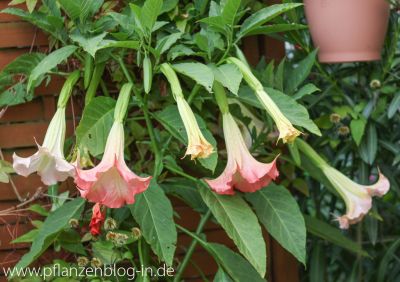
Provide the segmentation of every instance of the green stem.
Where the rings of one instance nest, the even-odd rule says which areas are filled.
[[[229,106],[225,90],[224,88],[219,82],[215,81],[213,87],[213,88],[217,103],[223,115],[224,114],[229,113]]]
[[[173,281],[175,282],[179,282],[193,254],[198,243],[196,238],[193,238],[193,239],[180,265],[177,273]],[[202,216],[195,233],[196,236],[200,235],[203,230],[205,225],[210,218],[211,216],[211,212],[209,209],[206,214]]]
[[[148,259],[146,253],[147,249],[145,245],[147,244],[143,244],[143,239],[139,239],[138,246],[139,257],[141,269],[145,270],[144,271],[144,274],[142,271],[142,281],[145,282],[150,281],[149,276],[148,278],[147,273],[146,269],[148,264]]]

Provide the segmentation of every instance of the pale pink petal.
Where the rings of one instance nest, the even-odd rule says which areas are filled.
[[[228,164],[223,172],[218,178],[214,179],[205,179],[205,180],[211,188],[213,190],[217,193],[220,194],[231,195],[235,194],[233,185],[234,181],[234,174],[235,176],[237,170],[236,167],[236,163],[228,160]]]
[[[389,191],[390,187],[390,183],[388,179],[380,172],[379,173],[379,178],[377,182],[373,185],[368,186],[364,186],[364,187],[368,192],[371,196],[376,196],[380,197],[384,195]]]
[[[26,177],[36,171],[38,167],[40,158],[39,154],[38,152],[33,155],[29,157],[25,158],[24,158],[17,156],[14,152],[13,157],[13,167],[16,173],[25,177]]]

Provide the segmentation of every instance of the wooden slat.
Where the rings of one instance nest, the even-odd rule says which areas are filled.
[[[15,148],[32,147],[36,146],[36,142],[40,144],[43,142],[44,136],[47,130],[48,126],[48,122],[37,122],[33,123],[25,123],[4,125],[0,126],[0,148],[4,148],[6,149],[11,148]],[[73,132],[73,126],[72,121],[67,121],[67,135],[70,136]]]
[[[17,122],[24,122],[42,120],[45,118],[44,111],[44,107],[41,97],[30,102],[15,106],[9,107],[3,116],[0,120],[0,127],[2,123]],[[54,114],[54,109],[53,112]]]
[[[37,29],[30,24],[25,22],[14,22],[10,23],[0,23],[0,48],[21,47],[37,46],[48,45],[47,36],[42,32]]]

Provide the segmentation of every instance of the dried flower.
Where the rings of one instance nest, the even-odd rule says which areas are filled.
[[[77,228],[79,225],[79,221],[77,219],[73,218],[69,220],[69,226],[72,228]]]
[[[88,258],[83,256],[79,256],[77,259],[77,263],[79,267],[85,267],[87,264],[88,266],[89,260]]]
[[[99,258],[95,257],[93,258],[92,258],[91,262],[91,266],[94,268],[100,268],[103,264],[101,260]]]
[[[336,124],[340,122],[341,121],[341,117],[340,115],[336,113],[332,113],[330,116],[330,120],[331,122]]]
[[[104,229],[107,230],[113,230],[117,228],[117,222],[112,218],[107,218],[104,223]]]

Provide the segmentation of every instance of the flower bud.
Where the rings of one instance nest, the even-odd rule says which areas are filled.
[[[79,225],[79,221],[77,219],[73,218],[69,220],[69,226],[72,228],[77,228]]]
[[[104,229],[107,230],[113,230],[117,228],[117,223],[114,219],[110,218],[107,218],[104,223]]]
[[[88,266],[89,260],[87,257],[81,256],[77,258],[77,263],[79,267],[85,267],[87,264]]]
[[[376,79],[372,79],[374,80],[371,80],[370,84],[370,88],[375,89],[379,89],[381,87],[381,83],[380,80]]]
[[[98,258],[94,257],[95,258],[92,258],[91,262],[91,266],[94,268],[99,268],[103,265],[102,261]]]
[[[134,239],[136,240],[140,239],[140,238],[142,234],[141,235],[141,230],[139,228],[135,227],[131,229],[131,232]]]
[[[340,115],[336,113],[332,113],[330,116],[330,121],[335,124],[339,123],[341,121],[341,117]]]

